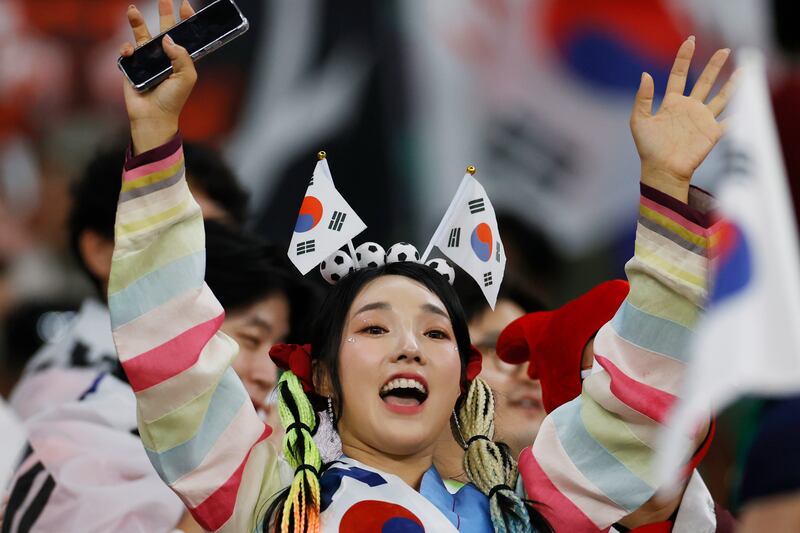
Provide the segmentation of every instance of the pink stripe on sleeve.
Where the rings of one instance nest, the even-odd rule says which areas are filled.
[[[601,530],[571,501],[559,491],[539,465],[530,447],[523,450],[519,458],[519,472],[524,473],[522,477],[527,495],[535,495],[536,507],[553,526],[557,525],[558,531],[566,531],[574,533],[595,533],[608,530]]]
[[[709,235],[709,230],[695,223],[688,220],[676,212],[653,201],[643,196],[640,199],[642,205],[666,217],[695,234],[705,237]]]
[[[234,473],[213,493],[207,499],[197,506],[189,509],[192,515],[203,528],[212,531],[218,531],[232,515],[235,507],[236,499],[244,470],[254,447],[267,438],[272,432],[270,427],[266,426],[263,433],[253,445],[247,455]]]
[[[595,353],[595,359],[609,374],[611,378],[611,383],[610,387],[612,394],[625,404],[655,421],[663,424],[671,408],[678,397],[640,382],[629,377],[607,358]]]
[[[183,156],[183,150],[182,146],[171,155],[163,159],[150,163],[125,171],[123,175],[124,182],[131,181],[162,170],[176,164]]]
[[[137,393],[156,385],[186,370],[196,363],[203,349],[223,323],[225,314],[223,313],[214,318],[185,331],[176,337],[159,346],[123,362],[123,367],[133,389]]]

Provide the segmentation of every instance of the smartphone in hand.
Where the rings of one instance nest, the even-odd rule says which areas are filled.
[[[195,61],[226,44],[248,30],[250,24],[232,0],[216,0],[190,17],[137,48],[131,56],[118,58],[118,65],[136,90],[144,91],[157,85],[172,73],[171,63],[162,46],[162,38],[167,34],[179,45],[184,47]]]

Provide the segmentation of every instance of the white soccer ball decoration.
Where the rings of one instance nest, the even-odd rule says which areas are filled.
[[[455,271],[449,263],[443,259],[438,259],[438,258],[427,261],[426,265],[434,269],[446,279],[450,285],[453,285],[455,277]]]
[[[418,263],[420,258],[419,253],[413,245],[403,242],[392,245],[386,254],[386,263],[407,262],[413,262]]]
[[[386,261],[386,254],[384,248],[379,244],[372,242],[365,242],[357,247],[355,250],[356,256],[356,263],[359,268],[373,267],[378,267],[384,265]]]
[[[320,272],[323,278],[329,283],[333,285],[345,276],[354,271],[354,263],[350,256],[342,250],[338,250],[326,259],[320,265]]]

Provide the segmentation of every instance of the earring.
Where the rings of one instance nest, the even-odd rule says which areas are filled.
[[[332,397],[328,397],[327,400],[327,414],[329,418],[331,425],[335,428],[336,424],[333,407]]]
[[[313,438],[319,450],[323,463],[329,463],[338,459],[342,455],[341,442],[336,427],[336,421],[332,398],[327,398],[326,416],[319,416],[320,423],[316,433]]]

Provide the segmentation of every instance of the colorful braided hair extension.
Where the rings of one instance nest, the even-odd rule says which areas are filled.
[[[471,383],[464,400],[457,411],[457,427],[466,446],[464,458],[464,467],[469,480],[489,498],[491,519],[496,533],[518,533],[536,531],[552,531],[551,527],[543,516],[517,494],[515,490],[518,474],[517,464],[511,454],[509,447],[503,443],[494,443],[494,398],[490,388],[481,378],[475,378]]]
[[[275,530],[284,533],[320,532],[320,484],[319,479],[322,463],[319,451],[312,437],[318,423],[317,414],[305,393],[302,384],[295,374],[286,370],[279,381],[279,413],[282,424],[286,430],[283,445],[284,456],[295,471],[294,478],[285,495],[281,508],[276,509]],[[275,501],[280,502],[281,496]]]

